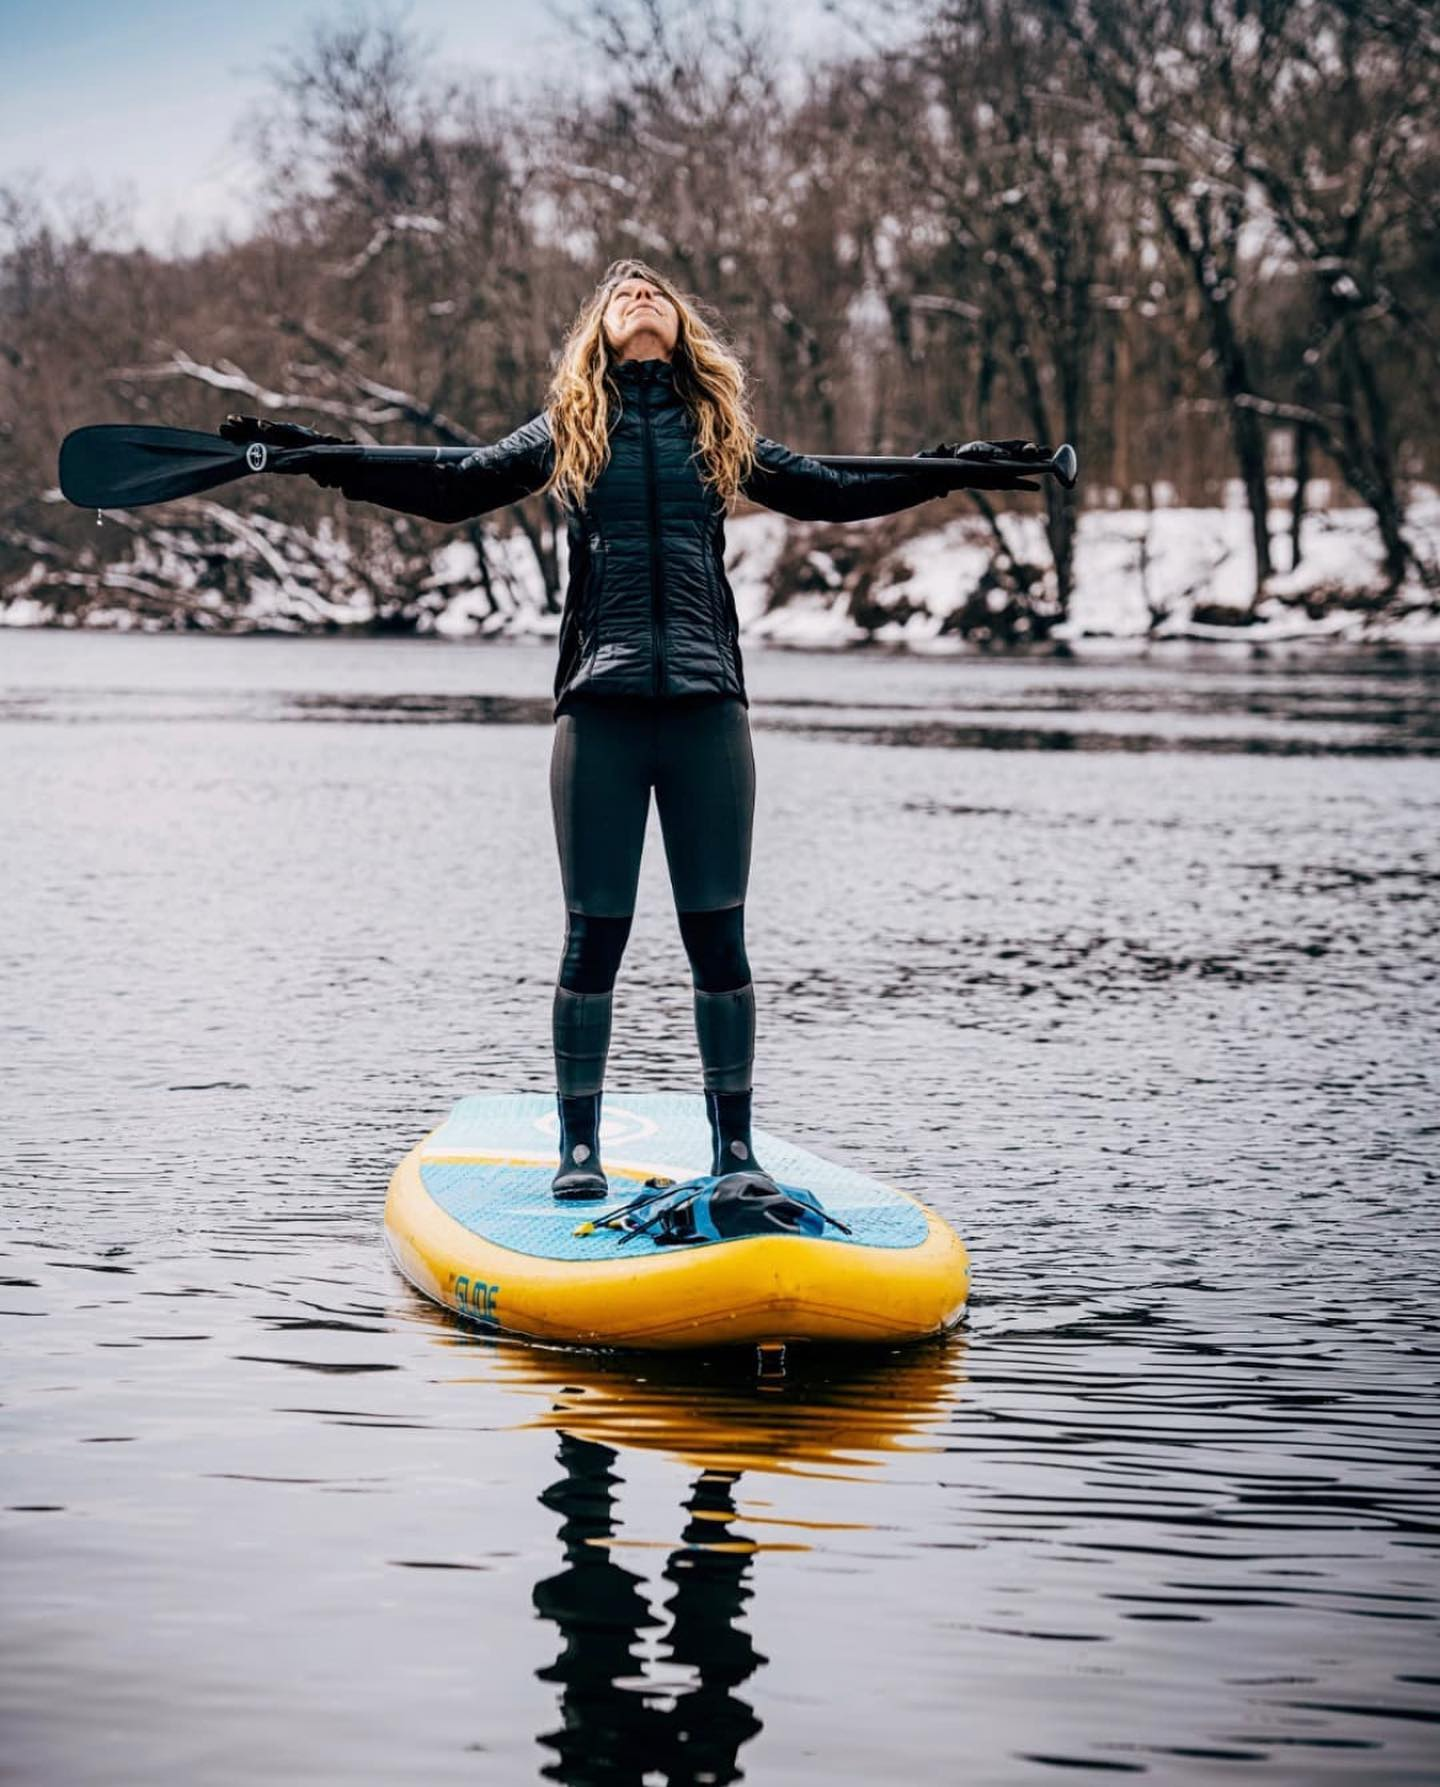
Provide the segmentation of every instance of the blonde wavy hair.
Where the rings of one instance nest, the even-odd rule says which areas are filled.
[[[702,313],[702,306],[640,260],[626,258],[612,263],[568,330],[545,400],[555,451],[554,470],[543,488],[578,508],[602,471],[610,453],[609,426],[622,401],[613,370],[618,363],[605,337],[602,318],[617,284],[628,278],[647,278],[674,305],[678,314],[677,340],[671,359],[675,389],[692,414],[702,481],[712,487],[729,507],[754,466],[756,431],[749,413],[746,374],[741,364]]]

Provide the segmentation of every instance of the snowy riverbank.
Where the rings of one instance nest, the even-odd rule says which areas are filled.
[[[1252,615],[1253,559],[1248,512],[1235,509],[1090,510],[1078,522],[1075,587],[1068,616],[1050,635],[1063,640],[1171,638],[1262,640],[1300,637],[1440,643],[1440,593],[1413,579],[1379,610],[1381,543],[1369,509],[1320,511],[1305,518],[1300,568],[1273,577],[1267,598]],[[833,594],[813,592],[773,605],[770,574],[785,526],[774,516],[751,516],[732,529],[731,580],[748,634],[787,644],[839,645],[864,639],[959,650],[966,642],[945,625],[971,599],[993,562],[993,539],[983,520],[967,514],[909,541],[892,556],[894,572],[867,592],[871,605],[904,608],[906,617],[864,630],[850,616],[850,592],[843,577],[817,553],[817,572],[831,571]],[[1001,522],[1014,556],[1032,564],[1046,562],[1043,521],[1037,516],[1010,514]],[[1440,561],[1440,493],[1428,492],[1410,510],[1410,532],[1429,561]],[[1286,520],[1277,512],[1272,526],[1278,536]],[[1278,554],[1288,556],[1288,539],[1279,539]]]
[[[1266,600],[1251,613],[1252,563],[1248,513],[1238,505],[1224,508],[1089,509],[1079,518],[1071,611],[1048,635],[1061,641],[1178,638],[1259,643],[1292,638],[1440,644],[1440,592],[1415,578],[1383,600],[1379,538],[1370,511],[1360,508],[1319,509],[1305,518],[1300,567],[1274,576]],[[1001,614],[1010,600],[993,577],[998,543],[988,523],[972,510],[910,537],[871,536],[869,552],[837,551],[835,529],[801,529],[772,513],[752,512],[728,523],[727,566],[745,638],[793,646],[838,647],[870,640],[938,652],[1003,643],[985,627],[987,607]],[[116,599],[91,604],[78,621],[41,562],[0,596],[0,625],[82,625],[120,630],[341,631],[374,627],[385,567],[368,562],[365,577],[349,573],[351,545],[322,526],[300,553],[274,522],[252,515],[230,526],[265,536],[236,593],[235,555],[230,555],[227,594],[209,585],[205,558],[184,550],[162,525],[135,530],[128,558],[99,572]],[[537,560],[523,532],[487,541],[487,589],[471,542],[453,537],[434,550],[415,631],[453,637],[554,635],[560,617],[547,608]],[[1013,560],[1038,569],[1050,562],[1041,516],[1007,512],[997,522]],[[1417,492],[1408,514],[1408,532],[1426,563],[1440,564],[1440,492]],[[1279,562],[1289,560],[1288,514],[1278,506],[1271,521]],[[176,592],[170,613],[135,599],[141,587]],[[315,566],[325,566],[324,589],[317,587]]]

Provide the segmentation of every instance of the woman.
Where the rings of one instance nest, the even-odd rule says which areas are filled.
[[[570,575],[560,631],[550,789],[567,914],[566,937],[551,1014],[561,1136],[556,1198],[597,1199],[608,1191],[600,1154],[600,1113],[615,981],[631,926],[651,788],[655,792],[681,933],[692,971],[695,1020],[712,1144],[711,1172],[762,1171],[750,1141],[755,1004],[744,933],[755,782],[736,606],[725,572],[724,515],[739,495],[799,519],[854,520],[896,512],[957,487],[930,471],[863,473],[831,468],[757,435],[748,414],[744,370],[687,297],[639,260],[614,262],[567,334],[542,414],[458,463],[344,467],[310,474],[348,495],[440,521],[461,521],[543,490],[555,492],[567,512]],[[336,439],[291,426],[232,416],[221,429],[231,439],[283,445]],[[991,487],[1034,488],[996,476]]]

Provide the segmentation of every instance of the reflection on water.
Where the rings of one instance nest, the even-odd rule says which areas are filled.
[[[0,1718],[8,1777],[68,1787],[534,1780],[996,1785],[1139,1773],[1161,1783],[1400,1786],[1436,1778],[1440,1295],[1440,789],[1433,760],[1440,677],[1426,660],[1190,657],[1069,665],[752,654],[759,795],[749,934],[759,993],[757,1113],[763,1126],[859,1163],[935,1204],[969,1242],[976,1286],[964,1335],[891,1356],[791,1354],[779,1382],[740,1359],[609,1358],[495,1342],[423,1301],[388,1266],[379,1232],[390,1167],[465,1092],[550,1087],[549,995],[564,926],[546,794],[551,652],[389,643],[29,637],[0,639],[0,1335],[5,1364],[0,1546]],[[654,829],[618,994],[613,1089],[698,1089],[689,979]]]
[[[554,1663],[539,1672],[541,1679],[560,1684],[561,1725],[540,1738],[556,1757],[543,1773],[571,1785],[620,1782],[729,1782],[739,1778],[738,1750],[762,1728],[750,1704],[737,1691],[763,1663],[742,1623],[754,1547],[732,1533],[738,1472],[702,1472],[683,1506],[690,1516],[664,1567],[665,1582],[672,1591],[661,1615],[653,1612],[640,1577],[616,1561],[615,1450],[561,1431],[557,1455],[562,1474],[539,1499],[558,1515],[566,1568],[535,1586],[535,1610],[558,1628],[563,1646]],[[636,1652],[644,1628],[657,1628],[661,1680],[648,1679]]]
[[[603,1444],[661,1452],[691,1468],[731,1473],[760,1469],[772,1474],[842,1476],[874,1469],[892,1452],[939,1449],[937,1431],[961,1392],[965,1339],[958,1332],[937,1343],[879,1352],[790,1348],[783,1373],[772,1379],[759,1375],[749,1348],[708,1356],[657,1354],[640,1365],[627,1356],[581,1353],[557,1356],[554,1349],[507,1347],[496,1352],[495,1377],[503,1388],[523,1394],[544,1393],[548,1404],[529,1424],[568,1431]]]
[[[1199,732],[1151,733],[1096,724],[1086,729],[944,720],[897,720],[876,716],[817,724],[812,721],[766,715],[763,723],[779,729],[881,745],[962,751],[1113,752],[1140,754],[1183,751],[1188,754],[1298,757],[1328,756],[1393,757],[1440,754],[1440,736],[1345,736],[1335,727],[1327,736],[1240,734],[1206,731]]]
[[[789,652],[757,657],[751,683],[753,724],[760,729],[917,749],[1278,756],[1404,757],[1440,755],[1440,701],[1430,660],[1382,651],[1330,659],[1311,651],[1286,668],[1261,662],[1238,670],[1232,654],[1172,650],[1150,661],[1076,664],[1059,675],[1048,660],[919,660],[879,653],[813,658]],[[471,652],[451,646],[425,656],[423,641],[397,651],[405,669],[427,687],[375,686],[345,672],[368,661],[351,646],[332,646],[328,658],[311,659],[331,672],[300,685],[262,641],[227,642],[234,664],[254,664],[253,674],[208,682],[193,675],[194,656],[169,660],[193,674],[164,675],[175,641],[84,640],[71,643],[92,655],[141,646],[163,674],[133,679],[69,674],[58,682],[43,679],[53,635],[24,642],[38,660],[29,677],[0,689],[0,722],[83,725],[290,722],[401,726],[549,726],[553,709],[543,663],[534,647],[489,647],[485,677],[533,685],[501,692],[475,692]],[[805,691],[820,678],[831,687],[825,694]]]
[[[897,1450],[939,1450],[939,1433],[959,1389],[963,1338],[875,1356],[793,1347],[785,1374],[761,1378],[748,1351],[697,1358],[661,1355],[643,1359],[497,1345],[491,1360],[498,1382],[520,1396],[541,1392],[550,1404],[526,1424],[558,1431],[561,1477],[541,1494],[542,1505],[561,1515],[565,1569],[536,1585],[536,1610],[560,1629],[564,1648],[539,1678],[561,1684],[561,1726],[541,1739],[557,1756],[545,1775],[578,1787],[607,1782],[727,1782],[740,1778],[739,1749],[763,1728],[753,1704],[736,1691],[765,1664],[744,1621],[756,1562],[767,1551],[807,1551],[839,1524],[742,1507],[746,1473],[839,1476],[873,1470]],[[626,1449],[663,1453],[694,1473],[677,1515],[684,1522],[674,1548],[647,1536],[626,1538],[616,1507]],[[645,1580],[623,1564],[629,1548],[665,1548],[661,1614],[654,1611]]]

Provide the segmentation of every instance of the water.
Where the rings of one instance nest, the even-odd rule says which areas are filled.
[[[12,634],[0,638],[5,1417],[1,1714],[7,1777],[28,1783],[495,1782],[1022,1783],[1143,1773],[1158,1781],[1431,1783],[1438,1778],[1436,1289],[1440,676],[1424,659],[1157,659],[1073,664],[753,654],[760,799],[748,935],[760,1001],[757,1120],[930,1198],[971,1243],[976,1291],[969,1326],[944,1346],[796,1364],[784,1384],[755,1382],[748,1361],[611,1359],[489,1342],[422,1301],[388,1266],[378,1224],[391,1165],[463,1092],[550,1086],[548,1003],[563,921],[547,801],[547,648]],[[611,1089],[698,1087],[688,983],[653,816],[636,924],[619,987]]]

